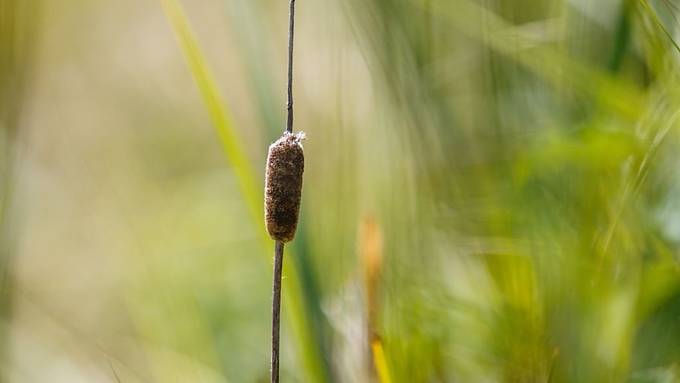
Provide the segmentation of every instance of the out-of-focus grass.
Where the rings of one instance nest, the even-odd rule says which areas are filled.
[[[25,87],[32,61],[31,55],[34,42],[35,28],[32,18],[38,16],[38,5],[36,1],[17,2],[2,0],[0,4],[0,382],[8,381],[7,364],[9,353],[8,345],[10,340],[9,331],[14,290],[14,279],[11,271],[15,249],[17,231],[15,226],[17,221],[14,199],[14,181],[16,177],[16,161],[19,151],[17,143],[18,141]]]
[[[668,180],[671,163],[663,164],[659,153],[676,145],[676,120],[672,106],[675,57],[672,41],[653,41],[665,65],[657,72],[646,65],[645,38],[637,34],[629,46],[615,48],[617,56],[625,49],[624,73],[613,76],[606,67],[607,37],[600,17],[616,20],[621,4],[574,2],[558,7],[556,2],[542,2],[545,8],[518,1],[507,7],[502,3],[461,1],[350,2],[350,9],[366,37],[365,50],[382,81],[393,117],[410,134],[417,168],[425,170],[415,193],[420,206],[415,222],[427,222],[422,242],[415,239],[423,258],[407,252],[394,253],[402,273],[393,276],[386,312],[386,352],[403,381],[453,380],[472,381],[545,381],[552,370],[552,381],[621,381],[651,378],[657,370],[671,377],[678,359],[665,359],[669,364],[640,366],[640,357],[650,351],[631,346],[645,335],[637,331],[648,318],[637,310],[654,300],[659,307],[677,305],[677,257],[673,241],[666,237],[653,207],[669,196],[662,185],[647,177]],[[647,7],[634,4],[634,25],[656,37],[664,35]],[[672,285],[665,276],[658,297],[639,295],[653,278],[643,277],[647,272],[671,273]],[[654,354],[674,353],[675,346]],[[522,7],[540,9],[534,15]]]
[[[677,35],[680,4],[673,0],[636,1],[528,0],[352,0],[299,2],[296,53],[296,128],[308,132],[301,229],[288,254],[283,309],[286,313],[282,378],[287,381],[498,382],[671,382],[680,380],[680,255],[680,175],[677,170],[679,54],[672,40]],[[259,181],[268,143],[283,129],[287,3],[268,0],[183,2],[187,14],[178,13],[175,1],[163,0],[184,52],[184,62],[159,3],[66,0],[47,4],[37,47],[35,80],[27,90],[22,160],[17,163],[16,205],[23,223],[11,238],[16,242],[8,352],[4,362],[12,381],[112,381],[114,369],[121,381],[267,381],[271,250],[262,232]],[[370,215],[373,230],[361,225]]]

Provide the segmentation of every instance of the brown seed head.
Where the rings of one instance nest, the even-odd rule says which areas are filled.
[[[301,141],[306,137],[302,132],[294,134],[285,132],[282,137],[270,146],[267,159],[265,179],[265,222],[268,233],[275,241],[290,242],[294,237],[297,225],[301,197],[302,179],[304,168],[304,155]]]

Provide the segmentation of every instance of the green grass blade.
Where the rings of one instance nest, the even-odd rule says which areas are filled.
[[[262,202],[259,197],[260,193],[253,176],[254,173],[243,149],[243,144],[235,130],[231,115],[225,106],[225,102],[220,94],[213,76],[208,66],[181,6],[177,0],[160,0],[167,17],[176,35],[177,40],[204,101],[217,132],[225,153],[236,174],[244,198],[252,215],[256,217],[263,217]]]
[[[663,22],[659,17],[655,10],[651,7],[647,0],[640,0],[640,3],[645,11],[647,12],[654,22],[666,36],[673,46],[676,51],[680,52],[680,46],[675,40],[672,33],[667,29]]]

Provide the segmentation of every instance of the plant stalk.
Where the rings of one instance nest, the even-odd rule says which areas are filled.
[[[293,60],[294,38],[294,30],[295,8],[295,0],[290,0],[289,9],[289,19],[288,42],[288,67],[287,90],[287,119],[286,130],[289,134],[293,132],[293,91],[292,87],[293,79]]]
[[[276,241],[275,246],[274,266],[272,292],[272,332],[271,355],[271,383],[279,383],[279,352],[280,314],[281,292],[282,266],[283,260],[284,242]]]

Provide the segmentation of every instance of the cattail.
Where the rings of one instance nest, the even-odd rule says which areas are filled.
[[[271,379],[270,383],[279,383],[279,342],[281,298],[281,286],[284,246],[285,242],[291,241],[294,237],[297,225],[301,197],[302,179],[304,168],[304,154],[301,142],[305,137],[303,132],[293,134],[293,55],[295,8],[295,0],[290,0],[289,7],[288,66],[287,93],[287,114],[286,129],[282,137],[269,147],[265,178],[265,222],[268,233],[275,241],[272,295]]]
[[[294,133],[284,132],[283,136],[270,146],[267,159],[265,181],[265,220],[268,233],[275,241],[288,242],[294,238],[297,225],[301,197],[302,179],[304,168],[304,154],[301,142],[305,137],[304,132]]]

